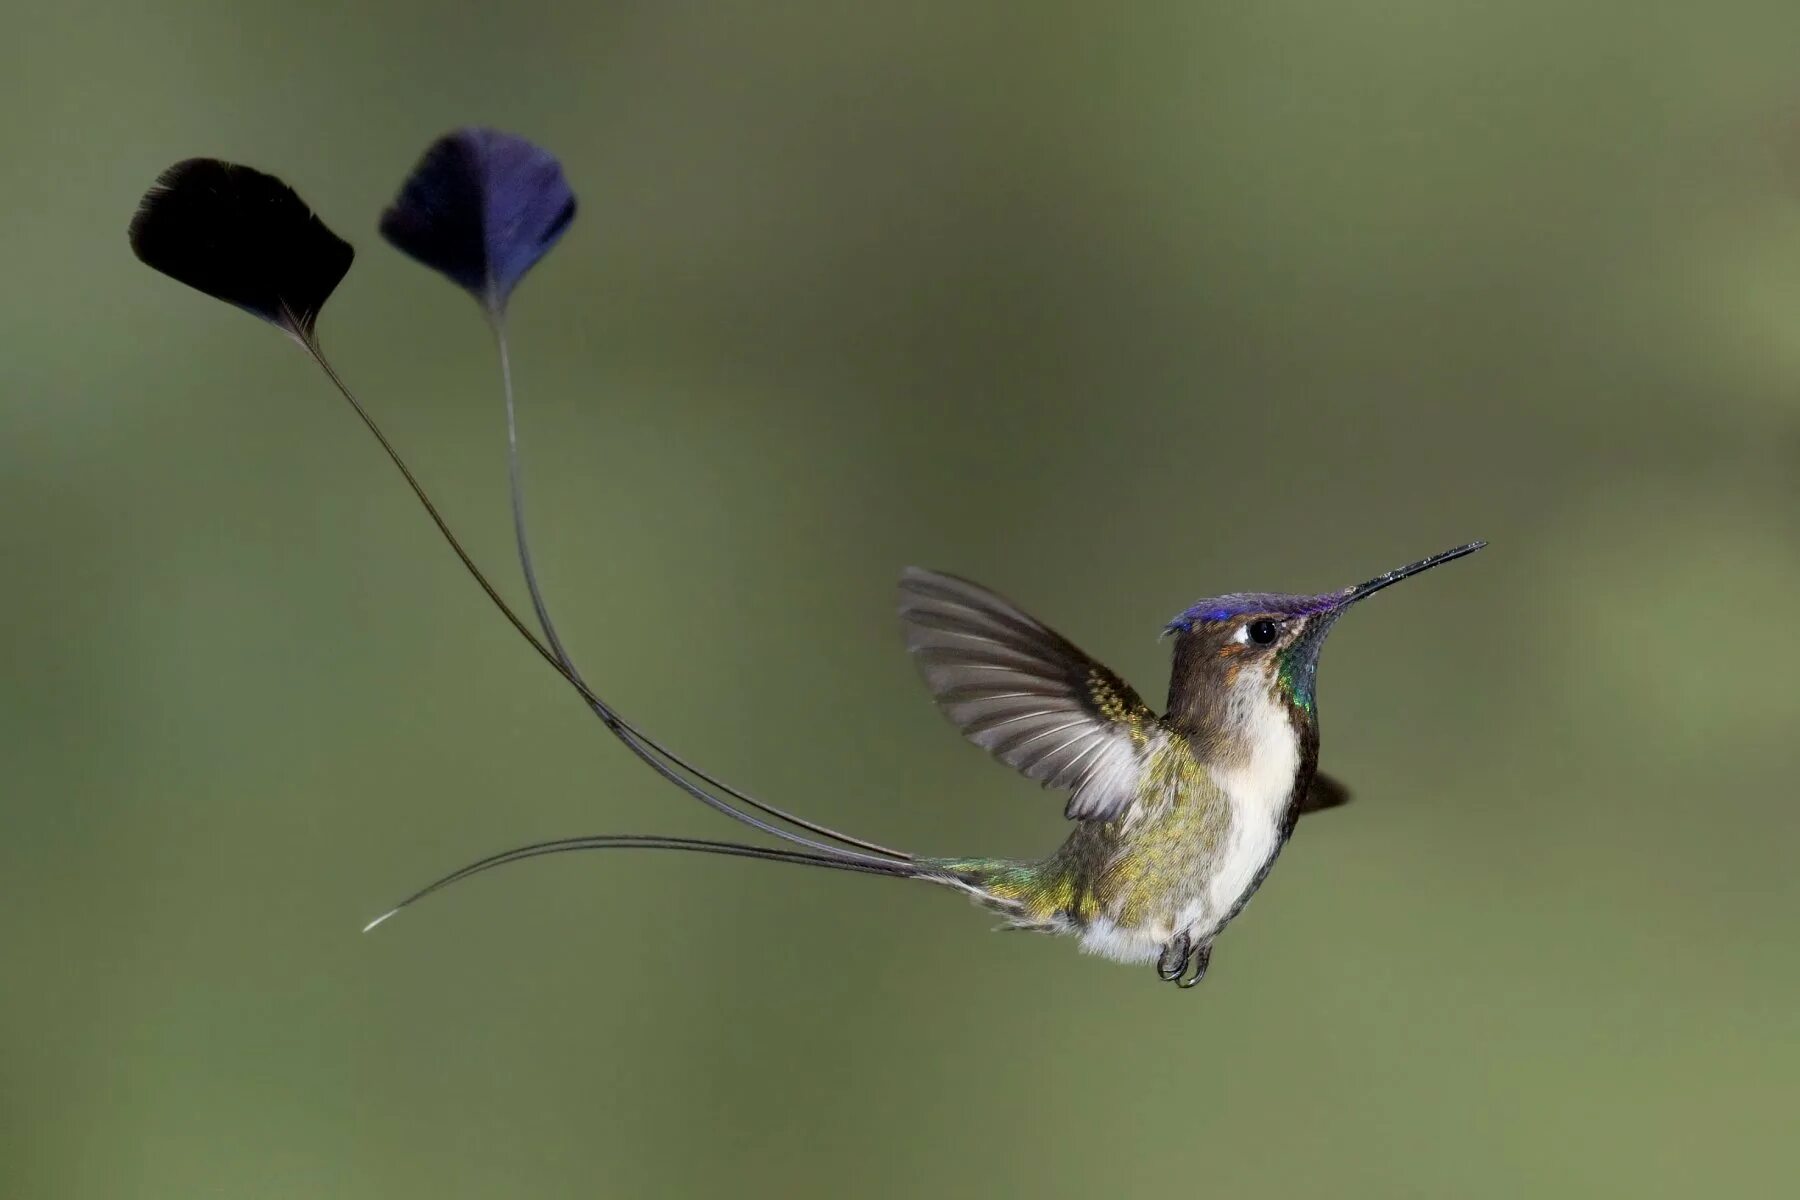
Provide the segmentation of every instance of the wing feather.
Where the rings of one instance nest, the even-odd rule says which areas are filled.
[[[1321,772],[1314,775],[1307,794],[1301,801],[1298,812],[1302,815],[1342,806],[1350,801],[1352,795],[1343,783]]]
[[[1164,733],[1156,716],[1125,681],[1009,601],[967,580],[911,567],[902,575],[900,609],[907,645],[940,709],[970,740],[1044,786],[1072,791],[1066,813],[1073,819],[1109,820],[1133,801],[1144,762]]]

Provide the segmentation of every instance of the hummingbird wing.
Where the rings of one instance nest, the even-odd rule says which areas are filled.
[[[1156,715],[1123,679],[1007,600],[965,579],[909,566],[900,578],[900,609],[906,644],[941,709],[967,738],[1046,787],[1072,790],[1065,814],[1072,819],[1105,821],[1114,817],[1135,799],[1144,765],[1164,732]]]
[[[1315,773],[1307,793],[1299,805],[1299,814],[1305,814],[1338,807],[1348,803],[1352,798],[1351,792],[1339,781],[1322,773]]]

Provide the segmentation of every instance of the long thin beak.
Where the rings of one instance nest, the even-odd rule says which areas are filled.
[[[1484,541],[1476,541],[1468,544],[1444,551],[1411,564],[1388,572],[1351,589],[1344,597],[1343,604],[1347,605],[1361,600],[1372,594],[1401,580],[1455,559],[1471,554],[1488,544]]]

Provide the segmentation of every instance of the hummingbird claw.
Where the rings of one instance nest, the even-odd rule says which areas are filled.
[[[1157,972],[1160,979],[1170,982],[1178,981],[1187,969],[1192,952],[1191,940],[1188,934],[1184,931],[1179,933],[1165,945],[1157,962]]]
[[[1211,945],[1203,945],[1195,949],[1192,958],[1192,971],[1187,977],[1176,980],[1177,986],[1183,989],[1191,988],[1200,982],[1206,974],[1210,961]]]
[[[1210,962],[1211,948],[1210,943],[1195,947],[1189,934],[1185,930],[1171,939],[1165,946],[1157,962],[1157,972],[1160,979],[1175,983],[1182,989],[1192,988],[1204,978]]]

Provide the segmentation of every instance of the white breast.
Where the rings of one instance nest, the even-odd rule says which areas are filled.
[[[1125,962],[1154,961],[1174,935],[1185,929],[1200,943],[1212,937],[1279,846],[1281,821],[1300,763],[1300,743],[1285,710],[1265,692],[1259,697],[1247,690],[1238,701],[1243,707],[1231,716],[1247,750],[1230,766],[1209,767],[1210,775],[1229,805],[1229,823],[1213,853],[1204,860],[1196,892],[1178,907],[1140,925],[1121,927],[1110,915],[1092,918],[1081,930],[1083,950]]]
[[[1278,848],[1281,822],[1300,763],[1300,743],[1286,712],[1266,693],[1246,698],[1241,728],[1250,753],[1236,766],[1210,768],[1214,780],[1229,800],[1231,815],[1229,829],[1217,852],[1208,888],[1188,907],[1183,925],[1202,939],[1215,931]]]

